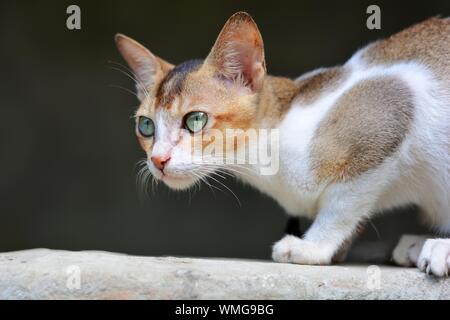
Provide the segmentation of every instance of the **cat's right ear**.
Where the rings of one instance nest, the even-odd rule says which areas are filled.
[[[220,78],[237,83],[255,92],[261,89],[266,71],[263,40],[256,24],[250,15],[245,12],[237,12],[229,18],[225,24],[205,62],[213,67]]]
[[[122,34],[116,34],[115,39],[116,45],[119,51],[133,72],[138,81],[136,83],[138,98],[142,101],[145,97],[145,93],[151,90],[152,87],[163,79],[164,75],[168,73],[173,67],[173,65],[154,55],[146,48],[136,41]]]

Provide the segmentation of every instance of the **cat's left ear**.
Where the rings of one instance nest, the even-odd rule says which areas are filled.
[[[146,48],[136,41],[122,34],[117,34],[115,37],[115,41],[119,51],[130,67],[139,82],[136,84],[138,97],[141,101],[145,98],[145,92],[150,91],[153,86],[161,81],[165,75],[173,68],[173,65],[154,55]]]
[[[243,12],[239,12],[231,16],[224,26],[205,62],[211,65],[215,68],[217,75],[226,80],[240,83],[253,92],[256,92],[261,89],[266,71],[263,40],[256,24],[249,14]]]

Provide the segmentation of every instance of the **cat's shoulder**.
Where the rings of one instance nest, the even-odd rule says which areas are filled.
[[[308,130],[310,138],[306,148],[314,180],[318,182],[332,181],[347,181],[378,166],[399,149],[413,123],[415,110],[414,96],[429,86],[433,77],[427,68],[413,61],[406,61],[389,64],[370,65],[364,64],[345,65],[340,67],[324,68],[311,72],[297,79],[300,91],[293,105],[295,119],[291,119],[304,130]]]
[[[312,168],[318,181],[330,180],[337,181],[345,181],[353,178],[379,165],[399,148],[413,122],[414,109],[413,94],[408,83],[396,75],[381,74],[365,78],[357,81],[337,98],[330,109],[318,123],[310,144],[310,156]]]

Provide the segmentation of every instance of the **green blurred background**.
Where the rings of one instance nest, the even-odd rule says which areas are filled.
[[[420,2],[402,1],[155,1],[3,1],[0,5],[0,221],[0,251],[42,247],[77,250],[87,249],[106,250],[145,255],[182,255],[269,258],[271,244],[282,236],[286,217],[274,201],[249,188],[230,181],[224,182],[241,198],[241,207],[229,192],[212,194],[206,186],[192,197],[172,192],[163,187],[146,199],[140,200],[135,185],[135,163],[144,156],[134,136],[134,123],[130,118],[138,103],[132,95],[111,85],[133,89],[133,84],[127,77],[112,69],[111,61],[123,63],[114,46],[113,37],[116,32],[124,33],[140,41],[156,54],[173,63],[206,56],[223,24],[232,13],[243,9],[253,15],[264,37],[268,70],[273,74],[295,77],[315,68],[343,63],[354,51],[371,41],[384,37],[431,16],[450,14],[450,2],[430,0]],[[392,246],[402,232],[415,232],[418,224],[413,210],[405,210],[374,220],[364,237],[366,242],[382,241],[386,247]],[[66,7],[74,3],[81,7],[82,30],[70,32],[66,27]],[[380,5],[382,12],[382,29],[373,31],[366,28],[366,7],[371,4]]]

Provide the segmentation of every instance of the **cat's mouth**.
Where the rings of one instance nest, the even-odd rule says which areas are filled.
[[[173,189],[179,190],[186,189],[194,185],[197,180],[198,179],[190,175],[182,175],[170,173],[165,172],[160,175],[159,179],[163,181],[167,186]]]
[[[162,170],[155,168],[148,163],[148,167],[153,176],[156,180],[161,181],[167,186],[172,189],[177,190],[182,190],[190,188],[202,178],[200,173],[194,173],[193,170],[189,171],[171,170],[172,169],[166,170]]]

